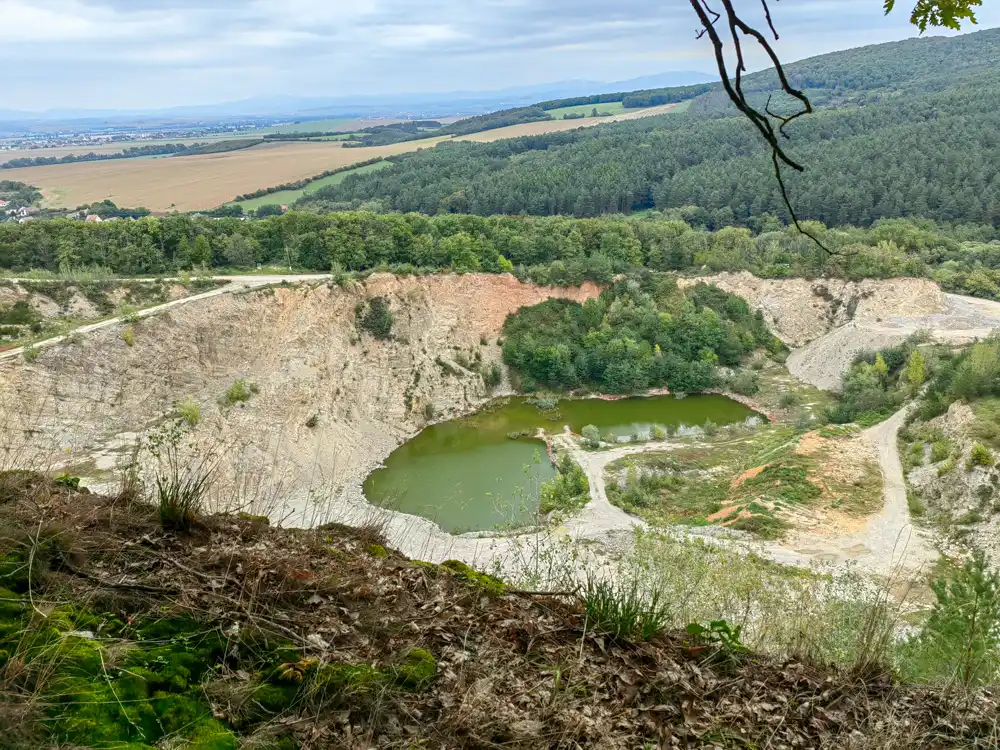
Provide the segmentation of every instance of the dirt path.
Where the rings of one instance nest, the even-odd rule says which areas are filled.
[[[879,464],[884,480],[884,504],[881,511],[869,519],[862,531],[834,538],[800,531],[790,542],[763,543],[747,543],[726,537],[717,527],[690,529],[680,527],[672,530],[685,537],[706,539],[718,543],[751,547],[778,562],[802,566],[816,562],[840,564],[851,562],[874,572],[887,572],[898,566],[912,570],[931,563],[938,554],[925,536],[914,527],[910,518],[902,469],[897,448],[897,435],[906,417],[905,408],[886,421],[865,431],[864,435],[877,449]],[[608,465],[624,457],[649,452],[662,452],[681,448],[681,443],[655,442],[591,453],[583,450],[568,436],[562,435],[555,438],[557,444],[568,451],[584,469],[590,482],[591,499],[576,523],[566,524],[582,536],[601,529],[606,533],[632,527],[646,528],[645,524],[608,502],[604,472]]]
[[[230,282],[228,284],[206,292],[182,298],[138,311],[135,315],[140,319],[152,316],[179,306],[218,296],[283,282],[292,283],[324,280],[331,277],[327,274],[290,274],[278,275],[212,276],[213,280]],[[85,334],[112,326],[125,324],[123,317],[115,317],[75,328],[65,334],[34,343],[32,347],[36,349],[51,347],[67,340],[73,336]],[[17,347],[0,352],[0,361],[14,358],[24,354],[25,347]],[[9,279],[16,282],[21,279]]]
[[[487,534],[449,535],[427,519],[372,508],[359,491],[339,501],[338,519],[357,524],[377,514],[385,525],[390,544],[411,557],[439,562],[453,557],[487,570],[498,570],[509,575],[567,564],[565,541],[597,543],[598,547],[578,547],[574,564],[583,570],[602,561],[604,553],[629,550],[635,529],[649,529],[648,524],[609,503],[604,472],[609,464],[627,456],[653,452],[667,452],[691,445],[662,440],[592,452],[583,450],[570,435],[563,433],[552,438],[557,447],[570,453],[584,470],[590,483],[590,501],[582,510],[557,528],[504,536]],[[802,531],[781,542],[750,541],[717,526],[697,527],[675,526],[658,530],[679,539],[698,540],[758,554],[781,564],[802,567],[820,563],[840,566],[851,563],[871,573],[888,574],[899,568],[914,572],[932,562],[938,555],[926,537],[914,528],[909,515],[901,465],[896,448],[896,436],[905,419],[905,410],[863,433],[877,448],[879,464],[884,476],[884,506],[858,533],[833,537]]]
[[[835,537],[823,536],[808,532],[801,532],[791,537],[787,547],[818,562],[839,563],[853,562],[863,568],[876,572],[888,572],[898,567],[914,570],[925,566],[937,558],[938,554],[924,533],[915,527],[910,516],[902,468],[897,449],[897,435],[906,418],[907,409],[903,408],[888,420],[864,431],[863,437],[871,442],[877,451],[878,461],[883,477],[884,504],[878,514],[872,516],[859,532]]]
[[[943,294],[943,309],[935,313],[909,316],[892,316],[884,319],[852,321],[833,330],[790,353],[787,362],[789,372],[800,380],[826,390],[839,390],[842,376],[858,353],[897,345],[918,331],[927,332],[932,341],[954,344],[967,344],[987,337],[1000,326],[1000,303],[952,294]]]

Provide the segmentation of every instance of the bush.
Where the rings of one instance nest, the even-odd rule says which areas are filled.
[[[544,483],[540,490],[540,511],[545,514],[557,510],[568,511],[583,508],[589,499],[589,482],[583,470],[568,454],[564,454],[558,462],[556,478]]]
[[[249,401],[253,396],[259,392],[258,386],[254,383],[243,379],[239,379],[234,382],[226,392],[223,398],[223,405],[227,406],[231,406]]]
[[[138,312],[132,305],[122,305],[118,312],[120,320],[128,325],[132,325],[136,324],[141,320]]]
[[[715,436],[718,432],[719,428],[717,424],[710,419],[707,419],[702,427],[705,435],[709,437]]]
[[[502,370],[499,364],[494,361],[482,376],[484,384],[488,390],[492,391],[494,389],[502,383]]]
[[[124,343],[129,347],[133,347],[135,342],[135,338],[134,329],[130,326],[126,326],[121,333],[121,337]]]
[[[730,390],[738,394],[746,396],[754,396],[760,391],[760,377],[755,371],[741,370],[733,376],[729,383]]]
[[[424,415],[426,420],[430,421],[434,419],[436,415],[436,406],[431,402],[427,402],[424,407]]]
[[[940,440],[932,442],[931,449],[930,459],[932,463],[937,463],[946,460],[949,456],[951,452],[951,446],[947,441]]]
[[[394,320],[388,301],[385,297],[378,296],[371,299],[366,306],[360,303],[356,311],[359,326],[376,338],[384,340],[390,338]]]
[[[37,362],[41,354],[41,349],[33,345],[29,344],[23,347],[22,356],[26,363],[31,364]]]
[[[785,409],[799,405],[801,400],[797,393],[787,392],[781,395],[778,402],[779,407]]]
[[[582,428],[582,436],[587,447],[594,449],[600,448],[601,440],[599,431],[596,426],[591,424]]]
[[[988,467],[993,465],[994,461],[993,455],[989,448],[978,442],[975,442],[972,447],[970,455],[966,465],[967,470],[971,470],[977,466]]]

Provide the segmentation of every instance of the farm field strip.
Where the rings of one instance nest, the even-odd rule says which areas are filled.
[[[246,149],[210,155],[172,157],[168,159],[112,160],[4,170],[0,171],[0,179],[18,181],[37,186],[42,190],[47,205],[53,207],[72,207],[108,199],[120,206],[135,207],[142,206],[154,211],[192,211],[209,209],[231,201],[234,197],[267,187],[306,179],[323,172],[378,158],[396,155],[434,146],[448,138],[440,136],[377,147],[343,148],[341,142],[273,142]],[[611,117],[545,121],[515,125],[460,137],[455,140],[487,142],[529,135],[557,132],[662,114],[675,109],[677,105],[663,105]]]
[[[195,138],[187,138],[183,137],[151,140],[121,141],[112,143],[46,148],[42,149],[22,149],[6,151],[0,151],[0,164],[19,158],[59,158],[69,155],[82,155],[91,153],[102,154],[122,152],[125,148],[171,144],[177,144],[190,145],[196,143],[214,143],[226,140],[239,140],[247,137],[228,134],[224,136],[206,136]]]
[[[310,183],[305,187],[300,189],[280,191],[256,198],[236,202],[236,204],[242,206],[244,210],[254,210],[265,205],[289,205],[306,195],[314,192],[326,186],[338,184],[352,174],[362,174],[380,170],[391,166],[391,162],[376,162],[376,163],[359,167],[316,180]]]
[[[595,108],[600,114],[605,112],[615,115],[622,114],[628,112],[621,101],[596,104],[592,104],[578,105],[554,109],[546,110],[551,116],[558,119],[562,119],[567,115],[573,115],[582,114],[586,117],[590,116]]]

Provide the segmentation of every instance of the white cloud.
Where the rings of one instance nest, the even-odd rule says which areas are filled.
[[[492,88],[573,78],[612,80],[675,69],[715,70],[708,42],[694,40],[695,18],[687,0],[447,0],[0,0],[0,69],[18,74],[0,76],[0,106],[38,109],[56,106],[145,107],[208,102],[271,94],[325,95]],[[885,19],[879,0],[783,0],[770,6],[782,36],[777,48],[786,60],[853,46],[914,35],[905,6]],[[986,4],[980,15],[981,27],[1000,22],[1000,4]],[[756,0],[740,0],[758,14]]]
[[[147,13],[139,13],[123,16],[106,8],[96,7],[80,2],[27,2],[23,0],[0,0],[0,42],[15,43],[33,43],[108,40],[147,35],[168,26],[177,28],[175,24],[163,17]]]

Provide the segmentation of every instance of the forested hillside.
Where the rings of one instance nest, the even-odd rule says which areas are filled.
[[[597,216],[602,214],[695,205],[707,212],[706,223],[711,227],[743,222],[767,212],[782,216],[784,209],[763,144],[748,122],[740,118],[695,119],[690,115],[672,115],[587,129],[485,144],[453,142],[397,159],[395,168],[318,191],[306,205],[320,211],[378,201],[386,210],[461,213]],[[938,220],[995,223],[1000,217],[1000,108],[1000,83],[990,74],[938,93],[900,96],[860,108],[823,110],[792,125],[794,155],[809,165],[804,175],[788,175],[789,184],[799,215],[833,225],[866,225],[878,218],[917,216]]]
[[[791,154],[808,166],[806,174],[788,174],[788,185],[800,216],[833,225],[869,225],[878,218],[915,217],[994,224],[1000,219],[1000,108],[1000,29],[960,37],[916,40],[845,51],[788,66],[813,97],[846,106],[825,107],[789,126]],[[758,134],[744,118],[732,116],[725,96],[709,94],[697,99],[688,113],[491,143],[450,143],[397,158],[395,168],[315,192],[301,207],[321,211],[361,206],[399,211],[592,216],[695,205],[705,213],[698,219],[711,229],[733,224],[749,225],[765,212],[785,217],[785,208],[773,176],[773,167]],[[765,93],[773,84],[773,72],[748,76],[748,89]]]
[[[965,75],[1000,66],[1000,29],[992,29],[956,37],[927,37],[855,48],[813,57],[786,65],[785,70],[791,84],[809,92],[814,104],[862,103],[876,93],[887,93],[901,90],[926,91],[938,90]],[[621,101],[626,108],[654,106],[698,97],[713,102],[728,102],[719,83],[615,93],[548,101],[537,104],[544,109]],[[776,74],[769,69],[743,77],[744,92],[773,92],[779,88]],[[719,97],[701,95],[718,91]]]

